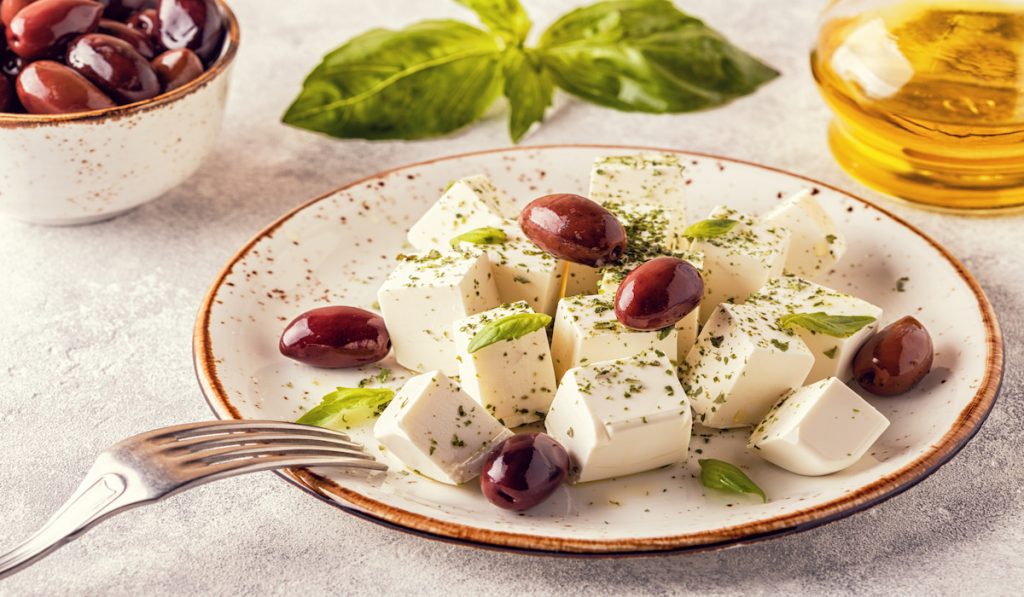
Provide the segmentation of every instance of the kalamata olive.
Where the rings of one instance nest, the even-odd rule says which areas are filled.
[[[87,34],[78,38],[69,46],[67,54],[67,64],[83,75],[119,103],[130,103],[151,98],[159,94],[161,90],[159,79],[147,60],[140,55],[126,41],[104,34]]]
[[[612,213],[597,203],[579,195],[569,194],[554,194],[541,197],[528,204],[520,214],[519,222],[523,231],[538,247],[551,254],[562,259],[595,267],[602,266],[618,260],[626,248],[626,235],[624,227]]]
[[[107,19],[102,19],[99,25],[98,32],[104,34],[120,39],[130,44],[135,51],[147,60],[151,60],[155,55],[153,44],[151,40],[145,33],[120,22]]]
[[[311,310],[299,316],[288,325],[282,334],[279,345],[280,352],[285,356],[316,367],[329,368],[348,368],[377,362],[386,356],[392,344],[383,319],[379,315],[358,308],[345,306],[330,306]]]
[[[159,41],[157,31],[157,13],[156,9],[151,8],[133,13],[126,21],[127,25],[145,34],[155,43]]]
[[[166,49],[190,48],[206,63],[212,62],[219,54],[225,31],[224,18],[213,0],[160,0],[157,9],[157,24],[160,41]]]
[[[881,396],[893,396],[907,392],[920,382],[930,370],[933,362],[933,344],[929,332],[919,321],[912,317],[907,316],[891,324],[870,338],[858,351],[853,362],[854,377],[860,386],[873,394]]]
[[[567,476],[570,462],[567,452],[557,441],[544,433],[526,433],[513,436],[495,447],[485,459],[480,478],[481,491],[492,504],[504,509],[520,511],[534,507],[549,498]]]
[[[6,112],[10,110],[15,92],[10,80],[6,75],[0,74],[0,112]]]
[[[150,63],[159,76],[165,92],[179,87],[195,79],[204,72],[202,62],[195,53],[187,49],[180,49],[164,52]]]
[[[5,27],[9,26],[14,17],[21,9],[38,0],[0,0],[0,19]]]
[[[637,267],[627,275],[617,290],[614,303],[615,316],[624,326],[638,330],[657,330],[673,325],[699,306],[704,290],[703,280],[698,270],[692,264],[680,259],[666,256],[653,259]]]
[[[54,61],[42,60],[27,65],[16,80],[16,90],[21,103],[27,112],[35,114],[61,114],[88,111],[112,107],[116,105],[113,100],[83,76],[69,67]]]
[[[21,72],[28,61],[7,49],[0,58],[0,72],[12,78],[16,78]]]
[[[21,57],[32,59],[58,57],[66,44],[79,35],[97,30],[104,6],[93,0],[40,0],[25,7],[15,15],[6,32],[9,48]]]
[[[127,18],[134,12],[146,8],[156,3],[149,0],[107,0],[104,15],[110,19],[123,20]]]

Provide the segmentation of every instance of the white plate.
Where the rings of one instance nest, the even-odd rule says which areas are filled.
[[[938,244],[888,212],[834,188],[792,174],[736,160],[680,152],[688,165],[688,210],[694,219],[718,202],[760,214],[785,195],[810,185],[849,239],[850,251],[824,284],[858,295],[884,308],[886,323],[909,313],[929,328],[937,348],[933,371],[915,391],[893,399],[868,398],[892,423],[866,458],[848,470],[821,478],[801,477],[772,466],[744,449],[747,431],[714,432],[691,442],[691,451],[740,464],[771,498],[767,504],[705,490],[696,478],[696,459],[663,470],[561,489],[544,505],[521,515],[501,510],[486,503],[475,482],[454,488],[393,468],[382,478],[362,478],[323,471],[289,470],[288,479],[353,513],[406,530],[470,544],[544,552],[615,554],[702,549],[802,530],[859,511],[912,486],[954,455],[976,432],[995,401],[1002,372],[1002,341],[991,306],[970,274]],[[287,360],[276,351],[279,335],[288,321],[303,311],[329,303],[373,308],[377,288],[403,247],[405,232],[453,179],[484,172],[521,202],[552,192],[586,192],[591,161],[598,155],[634,153],[643,147],[551,146],[482,152],[439,159],[378,174],[303,205],[264,229],[232,259],[209,291],[196,324],[194,350],[198,379],[211,406],[219,417],[294,420],[336,386],[350,386],[377,370],[318,370]],[[374,451],[379,450],[368,427],[352,434]],[[380,365],[401,372],[390,357]],[[896,291],[898,279],[906,277],[905,292]],[[404,372],[391,385],[398,388]]]

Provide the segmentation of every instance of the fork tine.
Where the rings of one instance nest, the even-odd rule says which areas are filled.
[[[343,447],[356,450],[362,450],[362,445],[352,441],[334,437],[299,434],[290,431],[286,433],[274,432],[252,431],[254,432],[238,432],[215,436],[203,435],[172,442],[162,443],[161,447],[171,453],[183,451],[188,452],[193,452],[204,449],[237,445],[267,443],[284,443]]]
[[[246,432],[258,430],[292,432],[309,435],[349,439],[348,435],[337,431],[325,428],[288,422],[265,420],[221,420],[172,426],[135,436],[136,439],[153,440],[179,440],[197,436],[238,432]]]
[[[333,456],[270,456],[262,458],[227,461],[204,468],[201,479],[205,481],[265,470],[299,467],[319,467],[342,468],[386,471],[388,467],[383,463],[373,460],[358,459]]]
[[[275,455],[286,456],[331,456],[373,460],[373,457],[363,451],[346,448],[284,443],[262,444],[242,446],[233,446],[203,450],[192,453],[182,459],[182,464],[215,464],[230,460],[247,459],[251,460]]]

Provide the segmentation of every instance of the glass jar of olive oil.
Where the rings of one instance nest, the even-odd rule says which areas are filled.
[[[836,115],[829,132],[831,149],[839,162],[851,175],[877,190],[928,206],[962,210],[992,210],[1024,206],[1024,0],[833,0],[824,12],[811,60],[816,83]]]

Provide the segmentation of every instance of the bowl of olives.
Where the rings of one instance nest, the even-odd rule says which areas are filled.
[[[112,218],[162,195],[191,176],[217,140],[226,101],[230,68],[239,44],[238,22],[223,0],[0,0],[0,156],[0,212],[18,220],[45,225],[80,225]]]

